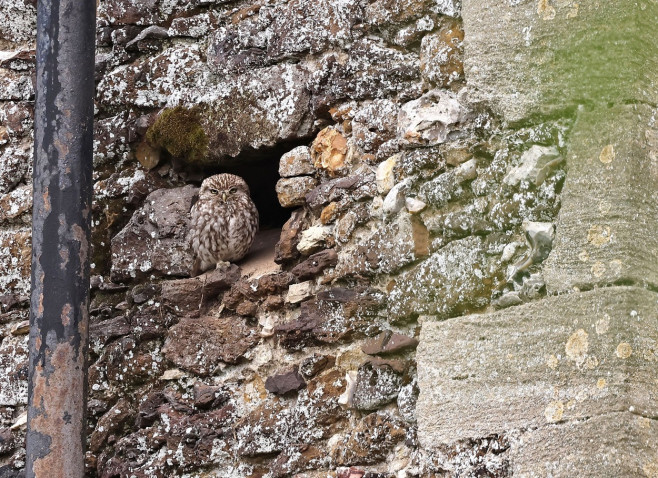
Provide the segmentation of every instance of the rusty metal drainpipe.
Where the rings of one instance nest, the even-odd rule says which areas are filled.
[[[35,143],[33,183],[34,198],[32,240],[32,271],[31,290],[26,478],[84,478],[88,327],[90,220],[91,216],[95,25],[96,0],[38,0],[37,15],[37,68],[35,116]]]

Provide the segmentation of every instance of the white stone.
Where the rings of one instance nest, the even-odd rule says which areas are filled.
[[[309,175],[315,173],[315,166],[314,168],[309,146],[299,146],[286,153],[280,158],[279,165],[279,174],[282,178],[304,175]]]
[[[329,225],[330,226],[315,226],[311,227],[302,233],[299,243],[297,246],[298,251],[304,254],[308,253],[321,246],[332,234],[333,230],[333,226]]]
[[[376,173],[376,180],[378,192],[381,194],[386,194],[394,187],[394,176],[393,171],[399,157],[399,153],[382,162],[377,168]]]
[[[529,181],[539,185],[545,178],[548,172],[545,168],[549,169],[561,161],[560,154],[555,146],[547,147],[534,145],[522,154],[519,165],[515,167],[507,174],[503,180],[504,183],[510,186],[516,186],[522,181]]]
[[[382,208],[385,216],[390,216],[400,211],[405,206],[405,193],[408,186],[408,180],[406,179],[394,186],[389,192],[384,200]]]
[[[449,133],[457,128],[459,124],[464,122],[470,117],[468,109],[459,102],[457,95],[451,92],[440,90],[432,90],[419,98],[403,105],[398,116],[398,132],[402,144],[419,146],[440,144],[446,141]]]
[[[166,381],[171,381],[180,379],[186,377],[187,375],[182,371],[179,369],[175,368],[173,369],[169,369],[164,372],[160,378],[161,380]]]
[[[314,292],[314,287],[313,282],[309,280],[298,284],[294,284],[290,285],[285,301],[290,304],[294,304],[299,303],[308,298],[312,297]]]
[[[357,371],[348,371],[346,374],[345,379],[347,383],[345,391],[341,395],[338,400],[338,403],[348,408],[352,408],[353,404],[353,397],[357,382]]]
[[[407,210],[412,214],[416,214],[420,212],[425,209],[426,203],[416,198],[406,198],[405,203]]]
[[[25,412],[21,414],[11,426],[10,429],[13,430],[21,429],[26,427],[27,423],[27,412]]]
[[[475,159],[470,159],[457,167],[454,171],[456,180],[460,183],[469,180],[474,180],[477,176],[477,168],[476,170],[477,163]]]

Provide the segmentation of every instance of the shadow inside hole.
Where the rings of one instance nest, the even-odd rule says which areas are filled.
[[[237,157],[228,159],[216,168],[204,170],[204,177],[208,177],[214,174],[229,173],[242,177],[248,184],[251,196],[259,212],[260,230],[272,229],[280,229],[290,217],[293,208],[283,208],[279,203],[275,188],[277,182],[280,178],[278,172],[279,161],[281,156],[297,146],[307,144],[307,140],[280,144],[273,147],[244,152]]]

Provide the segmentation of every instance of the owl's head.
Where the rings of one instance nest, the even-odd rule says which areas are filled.
[[[204,180],[199,191],[199,200],[216,200],[222,202],[226,202],[242,195],[249,197],[250,192],[247,184],[241,177],[231,174],[217,174]]]

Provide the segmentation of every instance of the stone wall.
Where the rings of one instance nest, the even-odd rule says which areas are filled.
[[[387,477],[510,476],[519,462],[518,430],[537,425],[529,415],[519,416],[512,428],[481,426],[477,409],[483,388],[494,399],[498,385],[474,381],[470,370],[478,364],[492,377],[508,371],[498,362],[484,364],[473,355],[489,335],[508,334],[498,319],[545,304],[544,260],[551,256],[570,142],[578,116],[574,104],[537,114],[503,87],[499,96],[491,92],[501,70],[484,75],[487,38],[495,37],[474,2],[418,0],[339,1],[101,0],[98,4],[89,419],[88,477]],[[35,9],[27,0],[0,0],[3,13],[11,11],[11,24],[0,15],[0,301],[0,477],[18,476],[24,464],[24,426],[30,236],[32,123]],[[257,203],[276,239],[270,247],[275,261],[263,269],[244,262],[190,279],[191,256],[186,242],[188,213],[201,178],[220,171],[240,172],[261,196]],[[519,2],[533,22],[549,14],[550,2]],[[603,248],[610,238],[606,224],[591,225],[587,239]],[[515,333],[540,334],[524,314]],[[514,334],[494,345],[514,351]],[[550,418],[559,423],[563,411],[555,399]],[[473,325],[455,317],[493,317]],[[508,82],[533,84],[508,72]],[[616,268],[613,257],[605,258],[606,271]],[[575,344],[573,360],[587,360]],[[523,38],[507,31],[496,40]],[[423,361],[415,361],[420,338]]]

